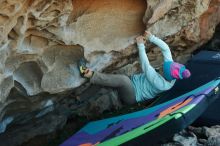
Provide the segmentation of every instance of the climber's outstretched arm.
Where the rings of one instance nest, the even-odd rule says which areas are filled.
[[[164,58],[164,61],[173,61],[172,55],[169,47],[166,43],[167,42],[165,42],[159,38],[151,34],[150,32],[146,31],[145,30],[145,35],[146,39],[150,39],[148,40],[158,46],[161,50]]]

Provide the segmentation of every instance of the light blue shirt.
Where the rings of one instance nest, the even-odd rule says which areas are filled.
[[[138,44],[139,54],[140,61],[143,73],[139,74],[134,74],[136,75],[131,76],[131,79],[133,84],[134,90],[135,88],[136,101],[139,102],[153,98],[157,95],[162,92],[170,89],[174,84],[176,80],[168,81],[162,76],[158,73],[155,70],[150,64],[146,53],[145,50],[145,46],[142,42],[141,44]],[[165,42],[158,38],[153,35],[151,35],[149,39],[150,41],[151,42],[157,45],[161,50],[164,57],[164,61],[173,61],[171,53],[169,47]]]

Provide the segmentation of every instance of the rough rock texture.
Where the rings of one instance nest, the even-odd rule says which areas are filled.
[[[79,95],[88,88],[91,84],[83,84],[85,80],[79,77],[79,73],[76,67],[76,62],[79,58],[84,56],[89,62],[89,66],[95,70],[102,70],[106,69],[110,72],[132,62],[137,59],[137,50],[134,44],[134,38],[146,29],[165,40],[169,43],[174,57],[177,61],[184,62],[190,57],[191,52],[209,40],[215,31],[215,27],[220,21],[220,0],[107,0],[19,0],[0,0],[0,134],[0,139],[4,139],[6,145],[17,145],[30,138],[38,135],[51,132],[62,127],[69,115],[76,112],[75,108],[78,102],[75,97]],[[152,65],[159,68],[162,63],[161,53],[158,48],[150,46],[149,55]],[[96,110],[100,112],[110,108],[114,105],[121,105],[116,103]],[[92,113],[90,112],[85,112],[86,108],[82,105],[82,113]],[[22,133],[28,136],[17,136]],[[136,70],[130,70],[133,72],[138,71],[138,66]],[[58,120],[53,120],[56,116]],[[10,135],[12,138],[6,138]],[[51,122],[51,126],[47,125]]]
[[[174,141],[166,144],[162,144],[162,146],[219,146],[220,144],[220,126],[204,127],[194,127],[190,126],[187,130],[184,130],[179,133],[174,135],[173,140]]]

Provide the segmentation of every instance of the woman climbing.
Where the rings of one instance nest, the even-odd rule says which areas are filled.
[[[185,68],[185,66],[181,64],[174,62],[168,45],[165,42],[151,34],[149,31],[145,31],[144,35],[136,38],[138,48],[139,52],[140,63],[142,68],[143,73],[133,75],[129,78],[128,76],[120,74],[107,74],[93,71],[86,67],[85,61],[81,59],[78,63],[79,70],[82,77],[89,78],[91,83],[111,87],[118,89],[119,97],[123,103],[128,104],[133,104],[137,102],[145,101],[151,99],[155,97],[160,93],[170,89],[174,84],[177,79],[182,79],[189,78],[191,74],[189,70]],[[149,40],[150,42],[155,44],[161,49],[164,59],[163,72],[163,76],[156,72],[154,68],[150,64],[147,55],[145,51],[145,40]]]

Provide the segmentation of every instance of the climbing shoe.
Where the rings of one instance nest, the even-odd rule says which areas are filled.
[[[89,70],[86,66],[86,60],[84,58],[80,58],[82,59],[79,59],[78,63],[78,67],[81,77],[85,77],[85,73],[86,75],[89,71]]]

